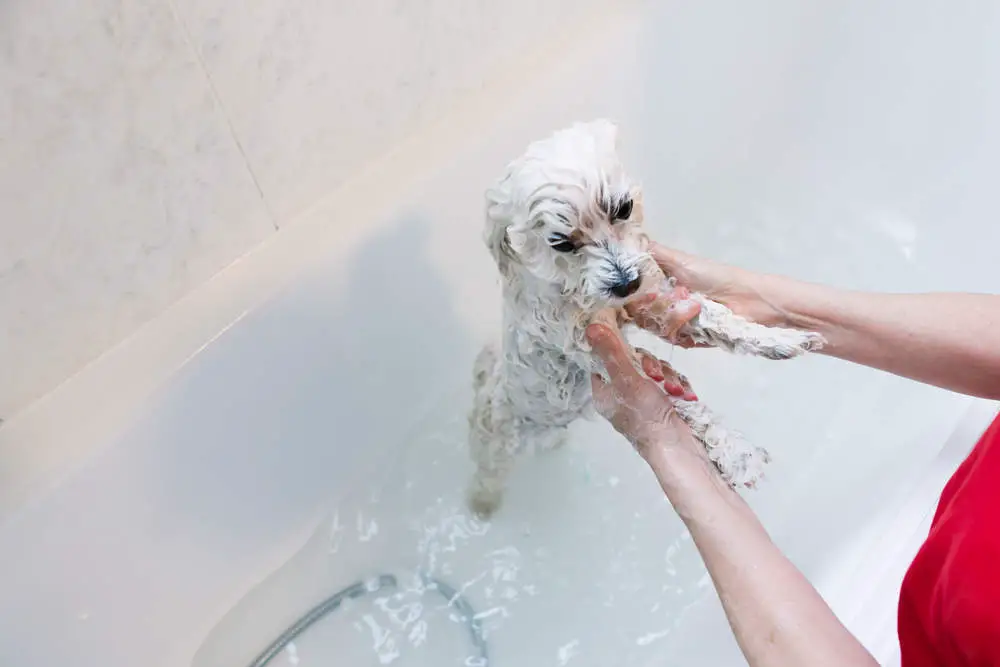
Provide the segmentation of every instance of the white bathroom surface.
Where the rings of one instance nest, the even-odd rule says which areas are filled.
[[[714,1],[617,10],[596,24],[576,26],[511,69],[509,77],[406,144],[46,399],[0,428],[0,662],[21,667],[242,666],[307,608],[346,585],[386,572],[398,575],[401,597],[378,592],[334,612],[272,663],[282,665],[462,664],[470,656],[463,622],[430,593],[412,590],[415,571],[433,576],[463,592],[485,632],[492,665],[720,665],[741,663],[694,547],[635,453],[603,423],[578,423],[568,446],[519,466],[504,506],[489,525],[468,518],[460,500],[470,467],[463,449],[471,358],[500,325],[496,271],[480,242],[482,192],[527,142],[575,120],[606,116],[618,120],[625,163],[645,185],[649,232],[659,240],[727,261],[847,287],[890,290],[956,289],[1000,292],[995,258],[1000,236],[994,176],[1000,166],[998,8],[975,3],[822,3],[775,0],[753,5]],[[664,351],[695,383],[700,396],[775,456],[767,483],[748,497],[774,538],[881,660],[894,660],[893,589],[931,511],[937,490],[995,411],[995,406],[818,356],[784,364],[732,357],[716,351]]]

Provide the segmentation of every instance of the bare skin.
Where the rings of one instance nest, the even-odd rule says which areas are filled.
[[[874,659],[843,626],[804,576],[782,555],[746,503],[723,482],[673,408],[674,396],[690,397],[694,392],[684,379],[667,365],[644,354],[641,373],[634,367],[619,332],[601,323],[587,328],[588,341],[604,363],[612,382],[592,378],[596,408],[633,444],[650,467],[671,503],[687,526],[711,576],[738,643],[751,666],[792,665],[875,665]],[[757,274],[688,255],[654,244],[651,252],[665,272],[685,287],[725,304],[736,313],[763,324],[800,328],[820,332],[827,340],[826,354],[967,394],[1000,399],[1000,296],[968,294],[865,294],[798,282],[784,277]],[[638,324],[667,339],[690,347],[677,333],[698,311],[673,307],[677,294],[636,303],[628,309]]]
[[[720,477],[689,430],[674,411],[672,400],[658,382],[634,369],[628,348],[617,331],[603,324],[593,324],[587,330],[588,341],[604,363],[612,382],[606,385],[597,375],[592,379],[596,409],[630,440],[652,469],[662,489],[686,525],[708,569],[741,650],[752,667],[799,665],[876,665],[865,649],[843,626],[809,582],[776,547],[750,508]],[[662,361],[660,374],[686,386],[686,382]]]
[[[1000,295],[959,293],[883,294],[856,292],[796,281],[782,276],[760,274],[706,260],[653,243],[651,251],[658,264],[681,285],[724,304],[737,313],[762,324],[810,330],[822,334],[828,342],[822,353],[972,396],[1000,400]],[[687,313],[676,313],[666,327],[652,331],[681,345],[690,346],[689,342],[675,336]],[[644,310],[669,307],[669,303],[639,303],[629,311],[640,326],[656,322]]]

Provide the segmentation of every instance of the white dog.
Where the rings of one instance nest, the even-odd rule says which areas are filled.
[[[572,126],[530,146],[524,155],[509,165],[506,175],[487,194],[486,242],[503,280],[503,337],[500,349],[488,345],[478,356],[474,370],[474,405],[469,419],[471,453],[477,469],[468,495],[472,509],[481,516],[490,516],[500,504],[507,476],[517,455],[524,450],[559,446],[570,423],[590,410],[592,373],[604,371],[583,337],[587,326],[601,310],[622,308],[631,297],[662,287],[666,278],[647,251],[648,240],[641,228],[643,215],[640,188],[626,176],[616,152],[617,127],[606,120]],[[695,294],[702,311],[682,332],[697,342],[774,359],[787,359],[818,348],[823,342],[819,334],[760,326],[733,314],[727,307]],[[676,410],[706,447],[710,458],[730,485],[753,487],[768,459],[767,452],[721,426],[708,409],[699,402],[676,401]]]

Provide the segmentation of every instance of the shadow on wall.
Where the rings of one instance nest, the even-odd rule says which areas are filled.
[[[395,448],[404,447],[408,431],[445,388],[466,380],[475,348],[450,309],[451,289],[435,272],[425,254],[429,226],[418,219],[399,222],[361,248],[347,266],[328,265],[316,269],[242,322],[186,369],[160,413],[127,438],[141,441],[147,479],[137,480],[144,496],[157,495],[152,504],[175,516],[178,530],[191,539],[211,543],[222,551],[266,549],[310,516],[311,510],[364,481],[357,476]]]

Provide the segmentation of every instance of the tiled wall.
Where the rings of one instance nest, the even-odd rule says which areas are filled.
[[[0,418],[7,417],[75,372],[178,298],[266,238],[355,171],[463,95],[474,93],[511,55],[560,29],[597,0],[353,0],[6,0],[0,4],[0,352]]]

